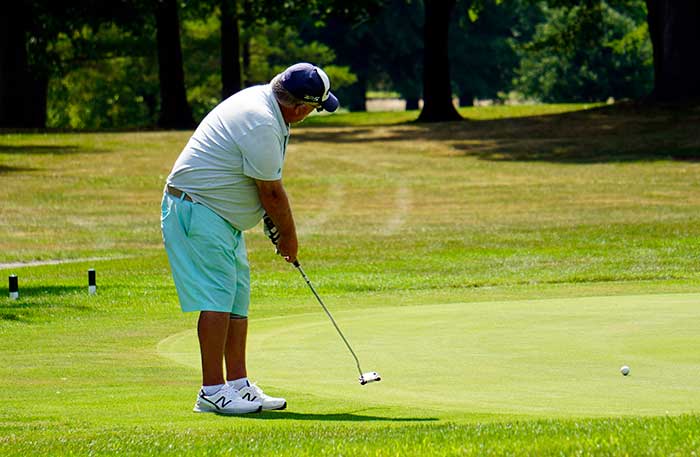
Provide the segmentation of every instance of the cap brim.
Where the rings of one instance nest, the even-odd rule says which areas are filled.
[[[339,102],[337,98],[331,93],[329,91],[328,97],[326,100],[321,103],[321,107],[326,111],[330,112],[334,112],[338,107],[339,106]]]

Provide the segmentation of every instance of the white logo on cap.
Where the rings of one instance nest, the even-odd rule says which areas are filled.
[[[315,69],[320,77],[324,85],[324,92],[322,97],[322,101],[326,101],[328,99],[330,90],[330,82],[329,78],[325,72],[321,69],[317,67],[315,67]]]

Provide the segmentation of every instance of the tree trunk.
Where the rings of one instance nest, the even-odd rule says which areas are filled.
[[[470,106],[474,106],[474,101],[475,97],[474,93],[466,89],[462,89],[462,92],[459,97],[459,106],[462,107]]]
[[[46,71],[33,73],[27,83],[27,91],[28,97],[25,113],[28,126],[32,128],[38,128],[42,129],[46,127],[47,113],[48,91],[49,77]]]
[[[419,108],[419,97],[407,97],[405,100],[405,109],[406,111],[413,110],[418,110]]]
[[[245,33],[244,40],[242,46],[242,61],[243,83],[244,87],[250,87],[254,84],[251,78],[251,41],[249,36]]]
[[[244,23],[245,31],[242,38],[242,67],[243,87],[249,87],[254,85],[251,76],[251,37],[252,33],[251,29],[255,27],[250,19],[252,15],[251,12],[252,7],[251,0],[243,0],[243,16],[247,22]]]
[[[23,127],[23,112],[25,91],[24,84],[28,76],[26,46],[25,42],[26,36],[26,23],[24,19],[24,15],[20,13],[17,18],[6,14],[0,15],[0,127],[10,128],[15,127]]]
[[[177,9],[177,0],[156,0],[156,17],[158,58],[159,64],[159,76],[161,100],[160,115],[158,123],[160,127],[174,129],[189,129],[195,126],[191,108],[187,102],[185,86],[182,53],[180,40],[179,21]]]
[[[696,0],[646,0],[648,15],[648,25],[653,48],[655,81],[652,96],[655,100],[666,102],[679,102],[691,99],[700,99],[700,61],[698,53],[700,46],[700,3]]]
[[[367,53],[362,52],[354,57],[350,64],[350,70],[357,76],[357,81],[349,86],[333,92],[338,95],[343,107],[353,112],[363,111],[367,110],[367,100],[369,61],[369,57]],[[362,49],[364,45],[361,43],[358,48]]]
[[[352,112],[365,111],[367,110],[366,98],[367,88],[367,77],[366,73],[356,73],[357,81],[349,87],[342,89],[342,94],[343,106]]]
[[[448,52],[448,34],[450,18],[457,0],[425,0],[424,51],[423,88],[424,104],[418,122],[435,122],[461,120],[462,118],[453,105]]]
[[[13,8],[9,8],[4,14],[0,15],[0,128],[44,128],[46,117],[46,94],[48,81],[45,77],[39,78],[33,76],[29,68],[26,38],[30,27],[29,12],[24,2],[18,2]],[[41,90],[38,96],[34,93],[38,80],[45,81],[44,87],[38,86]]]
[[[240,39],[240,34],[238,14],[238,0],[221,0],[221,66],[222,88],[222,101],[242,89],[241,84]]]

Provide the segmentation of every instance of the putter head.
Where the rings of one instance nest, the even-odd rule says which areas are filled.
[[[381,381],[381,379],[380,375],[376,372],[366,372],[368,373],[364,373],[359,377],[359,381],[361,385],[364,385],[371,382],[376,382]]]

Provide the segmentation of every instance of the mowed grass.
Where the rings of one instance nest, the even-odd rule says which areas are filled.
[[[529,105],[464,107],[458,109],[459,114],[468,120],[488,120],[548,115],[589,109],[605,105],[599,103],[592,103],[588,104],[563,104]],[[420,114],[419,110],[403,111],[358,112],[330,114],[323,112],[319,114],[315,113],[304,121],[304,126],[364,126],[393,125],[411,122],[416,120]]]
[[[363,388],[349,382],[359,376],[349,355],[321,312],[256,320],[250,344],[257,352],[250,369],[267,383],[290,392],[312,392],[315,397],[331,404],[340,392],[359,406],[371,395],[373,411],[385,411],[381,417],[419,420],[462,419],[467,411],[471,414],[555,417],[681,414],[700,410],[700,367],[694,350],[700,349],[700,313],[696,310],[700,294],[668,294],[493,302],[436,304],[376,308],[359,313],[350,309],[336,314],[361,357],[365,370],[377,369],[386,381]],[[186,330],[158,343],[158,353],[195,369],[199,366],[196,331]],[[624,378],[618,370],[623,363],[633,366],[634,374]]]
[[[698,111],[639,111],[633,107],[607,107],[584,111],[543,106],[522,116],[512,107],[473,109],[471,121],[424,126],[379,117],[373,125],[361,114],[349,127],[306,124],[293,130],[284,178],[295,210],[304,268],[356,347],[365,368],[382,372],[382,383],[359,387],[351,358],[296,271],[275,256],[258,228],[247,234],[253,278],[250,355],[251,376],[274,394],[285,395],[291,406],[285,411],[230,418],[191,413],[199,379],[193,335],[196,316],[180,314],[160,238],[158,207],[165,177],[190,133],[186,132],[10,134],[0,137],[1,274],[19,274],[21,299],[0,298],[0,455],[219,455],[223,454],[316,455],[689,455],[700,450],[698,323],[700,200]],[[87,296],[86,269],[98,271],[98,296]],[[58,265],[18,266],[9,263],[59,259],[75,261]],[[623,362],[632,365],[632,376],[624,378],[617,371]]]

